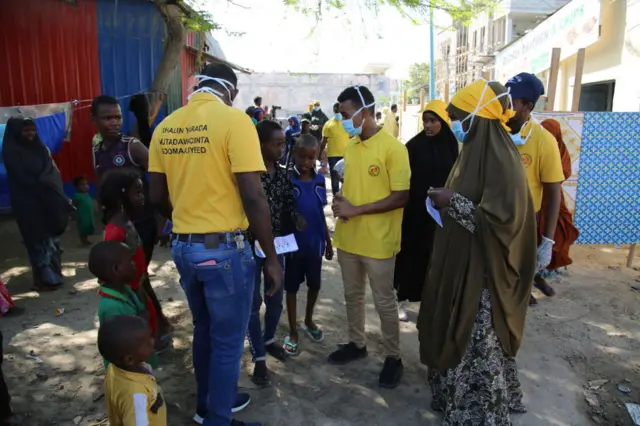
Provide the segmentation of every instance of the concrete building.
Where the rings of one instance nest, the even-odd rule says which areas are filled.
[[[503,0],[493,9],[482,12],[468,25],[452,22],[449,28],[440,32],[437,37],[436,65],[437,91],[440,98],[444,99],[477,78],[483,76],[493,79],[494,73],[494,53],[516,39],[525,35],[528,31],[564,5],[569,0],[547,0],[543,2],[532,2],[524,0]]]
[[[263,99],[263,105],[282,107],[277,113],[277,117],[285,117],[306,112],[310,103],[314,101],[320,101],[323,110],[328,116],[332,116],[332,107],[341,91],[349,86],[356,85],[366,86],[370,89],[379,104],[386,103],[390,100],[390,93],[397,92],[397,83],[381,73],[340,74],[304,73],[254,73],[250,75],[242,74],[238,75],[240,91],[237,98],[234,102],[234,106],[243,109],[253,104],[253,98],[260,95]]]
[[[613,1],[591,0],[573,0],[526,35],[495,53],[496,79],[502,81],[519,72],[525,71],[535,73],[548,86],[552,48],[561,48],[556,97],[552,109],[556,111],[571,111],[575,85],[577,53],[580,48],[585,48],[585,57],[580,88],[579,111],[640,111],[640,81],[637,74],[640,67],[640,0],[619,0]]]

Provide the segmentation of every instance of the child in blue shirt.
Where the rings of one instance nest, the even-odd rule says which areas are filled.
[[[305,320],[301,326],[308,336],[315,342],[321,342],[324,338],[323,331],[313,322],[313,315],[321,284],[322,256],[329,260],[333,259],[333,250],[330,237],[325,218],[323,208],[327,203],[325,177],[315,172],[315,165],[319,154],[320,144],[314,136],[306,134],[299,137],[294,146],[293,153],[295,167],[290,173],[290,178],[293,184],[297,211],[305,219],[307,226],[303,231],[294,231],[299,250],[288,257],[286,262],[285,281],[286,301],[290,333],[284,342],[284,349],[289,355],[294,356],[298,355],[298,346],[299,338],[297,328],[297,293],[302,282],[306,281],[308,287]]]

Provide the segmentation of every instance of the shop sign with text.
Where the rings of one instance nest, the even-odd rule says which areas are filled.
[[[600,0],[575,0],[569,3],[518,40],[496,53],[496,77],[498,81],[505,82],[514,75],[520,72],[540,73],[550,67],[552,48],[561,47],[561,61],[576,53],[580,48],[584,48],[596,42],[599,37],[600,15],[601,7]]]

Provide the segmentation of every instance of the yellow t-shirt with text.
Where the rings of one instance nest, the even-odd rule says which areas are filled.
[[[149,374],[126,371],[121,369],[110,363],[107,368],[105,379],[105,398],[109,422],[110,426],[135,426],[139,425],[152,426],[167,426],[166,402],[163,397],[161,389],[151,372],[151,367],[144,365],[149,370]]]
[[[404,144],[382,129],[364,142],[358,136],[350,140],[346,149],[344,159],[345,164],[343,194],[354,206],[368,204],[387,198],[392,192],[409,190],[411,172],[407,150]],[[346,222],[337,220],[333,244],[339,249],[346,252],[376,259],[387,259],[396,255],[400,249],[403,208],[383,213],[364,215],[351,218]]]
[[[536,121],[532,120],[522,128],[520,134],[523,139],[526,138],[526,144],[517,146],[521,156],[522,163],[525,168],[529,186],[533,199],[535,211],[540,211],[543,197],[543,183],[557,183],[565,180],[563,172],[561,158],[557,142],[553,135],[550,133]]]
[[[162,121],[154,131],[149,154],[149,172],[161,173],[166,175],[171,202],[173,206],[173,232],[180,234],[226,232],[247,229],[248,225],[234,173],[265,172],[265,167],[256,130],[250,117],[240,110],[226,105],[209,93],[195,93],[187,105],[177,110]]]
[[[350,137],[344,128],[341,121],[334,118],[326,123],[323,127],[322,136],[327,138],[327,145],[326,149],[327,153],[327,157],[343,157],[348,142]]]

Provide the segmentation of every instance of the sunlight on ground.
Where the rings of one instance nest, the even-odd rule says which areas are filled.
[[[22,266],[18,267],[14,267],[10,268],[5,271],[0,275],[3,281],[4,282],[8,281],[10,278],[18,276],[25,274],[29,272],[30,268],[26,266]]]
[[[627,330],[622,329],[618,326],[607,324],[599,323],[592,321],[587,320],[583,322],[589,325],[600,329],[606,332],[608,336],[617,337],[625,337],[631,339],[640,340],[640,332],[631,332]]]

